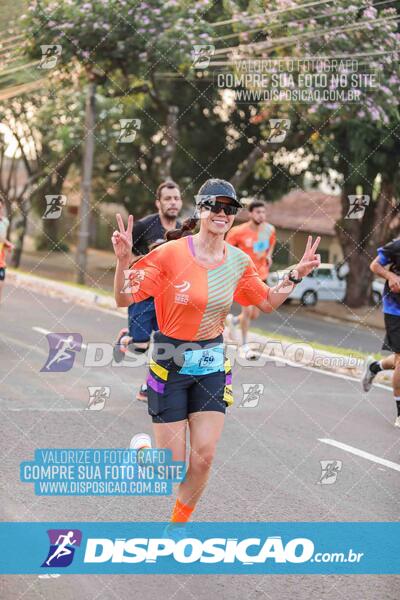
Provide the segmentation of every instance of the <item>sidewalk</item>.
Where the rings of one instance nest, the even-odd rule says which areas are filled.
[[[354,309],[346,306],[339,302],[323,301],[325,302],[320,302],[314,307],[307,307],[305,310],[309,313],[326,317],[342,321],[346,321],[354,323],[359,323],[365,326],[374,328],[385,329],[384,324],[384,320],[382,311],[380,307],[377,308],[370,306]]]
[[[73,247],[69,253],[61,252],[32,251],[28,250],[23,252],[20,269],[18,270],[34,275],[51,279],[55,281],[59,281],[72,283],[76,282],[77,272],[75,250]],[[115,255],[111,252],[92,249],[88,249],[88,256],[86,285],[97,290],[99,292],[112,292],[115,266]]]

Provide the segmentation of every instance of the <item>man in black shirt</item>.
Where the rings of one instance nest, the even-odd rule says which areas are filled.
[[[165,242],[165,232],[181,227],[177,218],[182,207],[182,201],[179,186],[172,181],[165,181],[158,186],[156,193],[156,199],[155,204],[158,212],[143,218],[135,222],[133,230],[133,253],[135,260],[148,253],[154,245]],[[121,330],[113,352],[116,363],[123,359],[129,343],[134,342],[136,351],[146,351],[149,345],[152,332],[158,330],[158,328],[153,298],[150,298],[139,303],[133,303],[128,308],[128,320],[129,330],[125,329]],[[147,386],[143,383],[136,397],[138,400],[147,401]]]
[[[393,379],[393,392],[397,410],[397,417],[395,421],[395,426],[400,428],[400,238],[396,238],[384,246],[378,249],[378,255],[371,264],[370,267],[374,274],[386,280],[384,290],[382,302],[385,323],[386,335],[382,349],[393,353],[389,356],[377,362],[373,357],[369,357],[365,363],[362,381],[364,391],[368,392],[377,373],[383,370],[394,370]]]

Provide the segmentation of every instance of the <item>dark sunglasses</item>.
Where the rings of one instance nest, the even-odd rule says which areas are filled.
[[[216,201],[211,203],[206,202],[202,205],[209,209],[214,213],[217,214],[223,210],[226,216],[235,215],[239,212],[239,207],[232,204],[228,204]]]

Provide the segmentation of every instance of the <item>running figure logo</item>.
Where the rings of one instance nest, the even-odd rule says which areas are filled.
[[[342,461],[338,460],[320,460],[321,470],[320,480],[316,483],[323,485],[329,485],[335,483],[338,475],[342,468]]]
[[[193,45],[192,56],[193,61],[192,66],[197,69],[206,69],[209,65],[211,57],[214,55],[215,49],[214,45],[203,44],[205,45]]]
[[[124,271],[124,282],[122,290],[121,288],[121,293],[135,293],[139,291],[141,283],[145,276],[144,270],[128,269]]]
[[[40,46],[42,54],[40,65],[39,63],[38,68],[43,69],[50,69],[55,67],[57,63],[58,59],[61,55],[62,49],[61,45],[42,45]]]
[[[81,351],[82,341],[82,336],[78,333],[50,333],[46,335],[49,345],[49,356],[44,366],[42,367],[41,372],[65,372],[70,370],[74,363],[75,357],[75,353]]]
[[[290,119],[269,119],[270,128],[270,132],[267,141],[269,143],[280,143],[284,141],[289,130],[290,129],[291,121]]]
[[[370,202],[370,195],[349,195],[348,198],[349,204],[349,208],[347,213],[345,217],[347,219],[362,219],[364,215],[366,208]]]
[[[108,400],[110,396],[110,386],[88,386],[89,396],[89,401],[86,410],[96,410],[98,411],[103,409],[105,404],[106,400]]]
[[[57,219],[61,216],[63,207],[66,205],[67,199],[65,195],[45,195],[46,203],[46,208],[44,213],[42,217],[44,219]]]
[[[81,545],[82,537],[82,532],[79,530],[56,529],[47,531],[49,537],[50,545],[47,557],[41,566],[46,568],[51,567],[59,568],[69,566],[72,562],[74,557],[75,549]]]
[[[239,407],[243,407],[250,408],[257,407],[260,399],[263,394],[264,390],[264,384],[242,384],[243,392],[243,397]]]
[[[141,119],[120,119],[120,131],[119,135],[118,142],[123,143],[129,143],[134,141],[136,137],[137,132],[141,127]]]

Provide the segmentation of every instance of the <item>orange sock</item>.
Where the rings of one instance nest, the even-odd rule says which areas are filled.
[[[173,510],[171,518],[171,522],[187,522],[189,519],[195,508],[195,506],[192,507],[184,504],[177,499]]]

